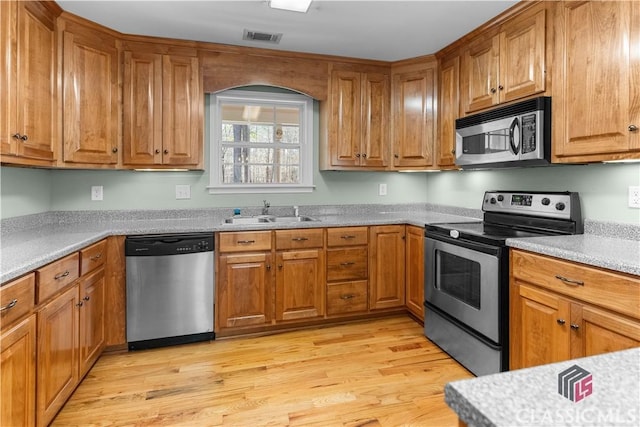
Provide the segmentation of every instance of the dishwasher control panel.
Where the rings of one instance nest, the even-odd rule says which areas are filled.
[[[209,252],[214,250],[214,238],[213,233],[205,233],[195,234],[192,233],[188,234],[147,235],[141,236],[127,236],[125,243],[125,256],[154,256],[171,255],[190,254],[204,252]]]

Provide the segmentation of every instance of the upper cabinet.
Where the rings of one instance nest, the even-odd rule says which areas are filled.
[[[545,64],[546,50],[546,12],[544,3],[540,3],[506,21],[499,26],[484,31],[470,41],[462,52],[462,75],[461,80],[462,96],[461,105],[463,114],[467,114],[499,104],[522,98],[545,91],[546,68]]]
[[[456,139],[455,128],[455,120],[459,117],[460,97],[460,55],[456,52],[440,59],[439,64],[438,118],[438,135],[436,147],[436,165],[440,168],[449,168],[455,166],[455,143]]]
[[[101,27],[85,22],[76,22],[74,17],[66,17],[60,22],[61,35],[63,39],[63,159],[66,166],[74,166],[91,165],[91,167],[115,167],[119,159],[119,125],[120,115],[118,42],[114,36]]]
[[[436,138],[436,101],[437,63],[434,57],[429,56],[420,60],[394,66],[392,70],[392,81],[393,113],[392,117],[393,141],[391,149],[394,169],[421,169],[431,167],[434,161],[434,145]]]
[[[0,92],[2,96],[0,102],[0,147],[3,163],[46,166],[50,166],[55,159],[59,133],[58,120],[59,103],[57,80],[57,60],[58,54],[55,24],[56,16],[61,11],[49,10],[52,6],[37,2],[27,2],[1,1],[0,6],[0,45],[4,51],[0,58]]]
[[[560,2],[554,5],[556,44],[553,72],[553,162],[585,162],[630,159],[640,159],[640,59],[640,3],[627,1],[594,2]]]
[[[371,67],[361,70],[346,65],[344,68],[334,67],[330,73],[329,104],[327,113],[328,140],[324,142],[324,152],[321,162],[321,169],[344,170],[353,169],[371,169],[378,170],[387,168],[388,164],[390,129],[390,77],[386,67]]]
[[[199,62],[194,52],[192,56],[158,53],[162,46],[149,45],[124,52],[124,77],[123,100],[124,117],[123,126],[123,165],[128,166],[158,167],[169,166],[178,166],[202,169],[203,128],[203,97]]]

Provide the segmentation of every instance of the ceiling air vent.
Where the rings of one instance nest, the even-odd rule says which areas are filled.
[[[278,44],[282,37],[283,33],[269,33],[257,31],[251,31],[245,29],[243,35],[243,40],[247,40],[265,42],[274,44]]]

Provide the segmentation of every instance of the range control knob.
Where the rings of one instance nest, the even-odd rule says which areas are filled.
[[[492,204],[496,204],[496,199],[492,197],[490,200],[491,205]]]
[[[542,205],[547,206],[550,204],[550,199],[545,197],[541,201]]]
[[[562,202],[557,202],[555,206],[556,210],[557,210],[561,211],[565,209],[565,204]]]
[[[504,200],[504,196],[502,195],[498,195],[497,199],[500,203],[501,202]]]

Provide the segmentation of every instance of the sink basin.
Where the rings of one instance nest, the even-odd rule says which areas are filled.
[[[297,222],[320,221],[316,219],[308,216],[300,215],[302,216],[255,216],[247,217],[237,216],[226,218],[223,222],[223,224],[250,224],[273,223],[293,223]]]

